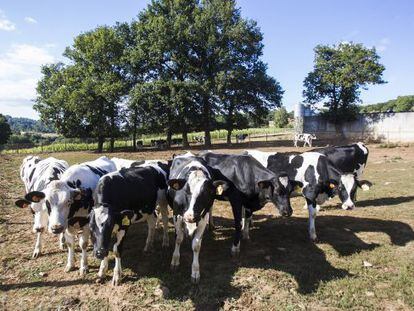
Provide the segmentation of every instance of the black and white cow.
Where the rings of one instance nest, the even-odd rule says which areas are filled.
[[[269,169],[276,172],[284,169],[287,173],[290,179],[298,186],[302,188],[302,194],[306,200],[306,204],[309,212],[309,232],[311,240],[317,240],[315,225],[315,221],[317,210],[317,204],[321,204],[327,199],[337,193],[342,203],[342,209],[353,209],[355,205],[354,199],[356,188],[359,185],[353,173],[345,173],[337,169],[335,165],[324,155],[318,152],[292,153],[275,153],[263,152],[256,150],[250,150],[245,152],[255,158]]]
[[[311,151],[318,152],[325,155],[338,169],[345,173],[353,173],[355,176],[359,185],[364,191],[369,190],[370,186],[372,185],[369,181],[361,180],[363,173],[367,163],[369,152],[368,148],[361,142],[357,142],[359,143],[349,145],[341,146],[335,146],[315,149]]]
[[[184,238],[184,233],[192,238],[193,259],[191,277],[193,283],[198,283],[200,278],[199,255],[203,236],[205,229],[209,222],[210,215],[209,213],[214,201],[217,192],[223,191],[227,186],[225,182],[217,180],[213,180],[211,171],[204,160],[190,153],[174,157],[170,170],[168,195],[173,211],[173,216],[176,235],[175,247],[171,263],[171,269],[174,270],[179,266],[180,260],[180,246]]]
[[[148,166],[152,166],[157,169],[168,179],[168,170],[164,170],[165,166],[168,166],[168,162],[161,160],[157,159],[151,160],[140,160],[142,161],[135,160],[131,160],[114,157],[110,159],[115,163],[117,170],[124,168],[128,168],[136,166],[144,167]],[[168,229],[168,215],[169,217],[167,194],[167,188],[163,189],[160,189],[157,199],[157,210],[161,213],[157,214],[157,218],[156,227],[158,227],[159,219],[158,215],[160,214],[163,225],[163,248],[167,248],[169,246]]]
[[[61,175],[69,166],[67,162],[63,160],[59,160],[55,158],[51,157],[45,159],[35,156],[29,156],[24,159],[20,169],[20,176],[25,186],[25,190],[26,194],[35,191],[41,191],[45,189],[49,183],[60,178]],[[36,258],[41,254],[42,244],[41,236],[48,224],[49,212],[44,202],[32,202],[25,198],[15,201],[16,205],[21,208],[29,208],[33,216],[33,231],[37,236],[36,242],[32,257]],[[60,247],[63,248],[63,234],[60,238]]]
[[[94,243],[94,253],[97,258],[102,260],[98,275],[100,280],[104,279],[108,266],[108,256],[112,234],[116,236],[116,241],[113,246],[113,250],[115,257],[115,264],[112,282],[113,285],[118,285],[121,279],[122,269],[121,265],[122,245],[129,226],[132,223],[147,221],[148,225],[148,235],[144,251],[146,251],[152,246],[156,220],[155,210],[160,190],[165,190],[167,187],[167,179],[166,175],[154,166],[149,165],[145,167],[133,167],[114,172],[103,176],[99,181],[94,195],[95,199],[95,204],[90,216],[90,226]],[[159,162],[159,166],[164,172],[168,172],[168,166]]]
[[[49,224],[49,231],[55,234],[65,233],[65,241],[68,248],[68,258],[65,270],[67,272],[71,271],[74,266],[74,239],[77,234],[79,238],[79,245],[82,251],[79,272],[81,276],[85,275],[88,269],[87,258],[87,247],[90,234],[89,225],[89,213],[93,205],[93,201],[92,194],[95,189],[100,177],[108,173],[116,170],[115,164],[106,157],[101,157],[95,160],[74,165],[68,168],[61,176],[60,180],[51,182],[42,192],[32,192],[27,195],[34,202],[45,202],[46,206],[50,211]]]
[[[271,202],[278,208],[279,212],[282,216],[290,216],[292,213],[289,196],[293,188],[288,176],[285,172],[281,169],[275,173],[263,166],[255,159],[247,155],[237,155],[217,154],[210,152],[199,154],[211,168],[215,180],[225,180],[228,184],[228,189],[218,198],[230,201],[234,218],[235,233],[233,244],[231,250],[233,255],[240,253],[240,240],[243,227],[243,237],[248,239],[249,226],[253,212],[262,208],[267,202]],[[242,220],[243,212],[246,214],[242,222]]]

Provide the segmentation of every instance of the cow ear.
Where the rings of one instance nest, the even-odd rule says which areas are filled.
[[[264,181],[259,181],[258,183],[258,187],[261,189],[265,189],[269,188],[272,184],[273,183],[269,180],[262,180]]]
[[[27,193],[24,198],[28,201],[32,202],[33,203],[37,203],[44,199],[45,198],[45,194],[43,192],[37,191],[34,191]]]
[[[82,196],[82,191],[80,189],[76,188],[77,189],[72,190],[72,194],[73,200],[77,201],[81,200]]]
[[[168,181],[168,185],[175,190],[179,190],[183,188],[186,182],[186,180],[184,179],[171,179]]]
[[[358,179],[357,184],[357,185],[365,191],[369,190],[372,185],[373,185],[370,181],[364,180],[359,181]]]
[[[32,203],[30,201],[23,199],[19,199],[15,201],[15,205],[21,208],[25,208],[30,207],[28,206]]]
[[[217,180],[213,182],[213,185],[216,190],[216,194],[218,195],[222,195],[229,187],[228,183],[225,181],[221,180]]]

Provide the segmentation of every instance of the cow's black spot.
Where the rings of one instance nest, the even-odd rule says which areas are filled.
[[[36,166],[32,171],[29,177],[29,182],[31,182],[34,174],[36,170]]]
[[[86,165],[92,172],[101,177],[102,176],[108,173],[108,172],[98,167],[93,167],[89,165]]]
[[[49,216],[51,212],[51,206],[49,201],[47,199],[46,201],[46,205]]]

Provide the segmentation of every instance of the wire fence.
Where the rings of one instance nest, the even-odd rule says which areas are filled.
[[[21,143],[7,144],[2,152],[15,154],[64,152],[71,151],[97,151],[98,147],[98,142],[96,138],[68,138],[58,137],[53,143],[49,140],[41,141],[35,145],[32,143]],[[235,130],[232,134],[232,143],[250,143],[260,141],[268,142],[275,140],[290,139],[293,134],[293,129],[263,128],[252,128],[244,130]],[[143,135],[136,140],[136,144],[137,150],[154,150],[183,147],[182,135],[173,135],[171,141],[171,145],[167,146],[167,140],[165,135]],[[134,143],[132,137],[124,137],[115,139],[114,146],[114,151],[133,151]],[[227,131],[223,130],[211,131],[211,141],[213,145],[223,144],[227,144]],[[188,133],[188,142],[191,147],[204,145],[204,132]],[[103,143],[103,151],[110,151],[110,143],[108,139]]]

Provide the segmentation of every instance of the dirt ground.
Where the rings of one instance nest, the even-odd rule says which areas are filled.
[[[357,209],[350,211],[340,210],[338,198],[323,207],[316,220],[319,243],[310,243],[307,233],[307,211],[303,209],[304,200],[300,197],[292,198],[294,213],[291,218],[281,218],[270,204],[254,215],[254,222],[251,232],[251,242],[243,241],[240,258],[230,258],[230,247],[234,230],[230,207],[227,203],[215,202],[214,209],[216,230],[205,235],[200,253],[201,281],[197,287],[190,283],[192,253],[188,239],[181,247],[181,262],[179,270],[171,273],[169,266],[173,249],[174,231],[170,222],[170,249],[163,252],[161,246],[162,232],[158,228],[154,251],[148,255],[142,253],[146,236],[146,224],[135,224],[128,233],[122,262],[124,277],[121,285],[115,288],[110,285],[113,263],[111,262],[106,284],[95,283],[99,262],[90,256],[89,272],[85,278],[80,278],[76,270],[65,274],[66,253],[59,251],[57,237],[46,234],[42,257],[31,259],[35,238],[32,232],[32,216],[29,211],[14,207],[14,200],[25,193],[18,171],[24,155],[0,155],[0,309],[9,310],[143,310],[185,310],[189,309],[208,310],[328,310],[343,309],[366,310],[412,310],[414,306],[414,147],[381,148],[377,145],[370,145],[370,157],[364,177],[375,184],[370,191],[359,191]],[[182,150],[120,153],[108,155],[133,159],[166,159]],[[52,154],[73,164],[97,158],[98,154],[82,152]],[[264,151],[292,151],[291,147],[280,147],[283,143],[270,142],[259,146]],[[216,150],[235,153],[245,149],[248,145],[240,145],[234,148]]]

